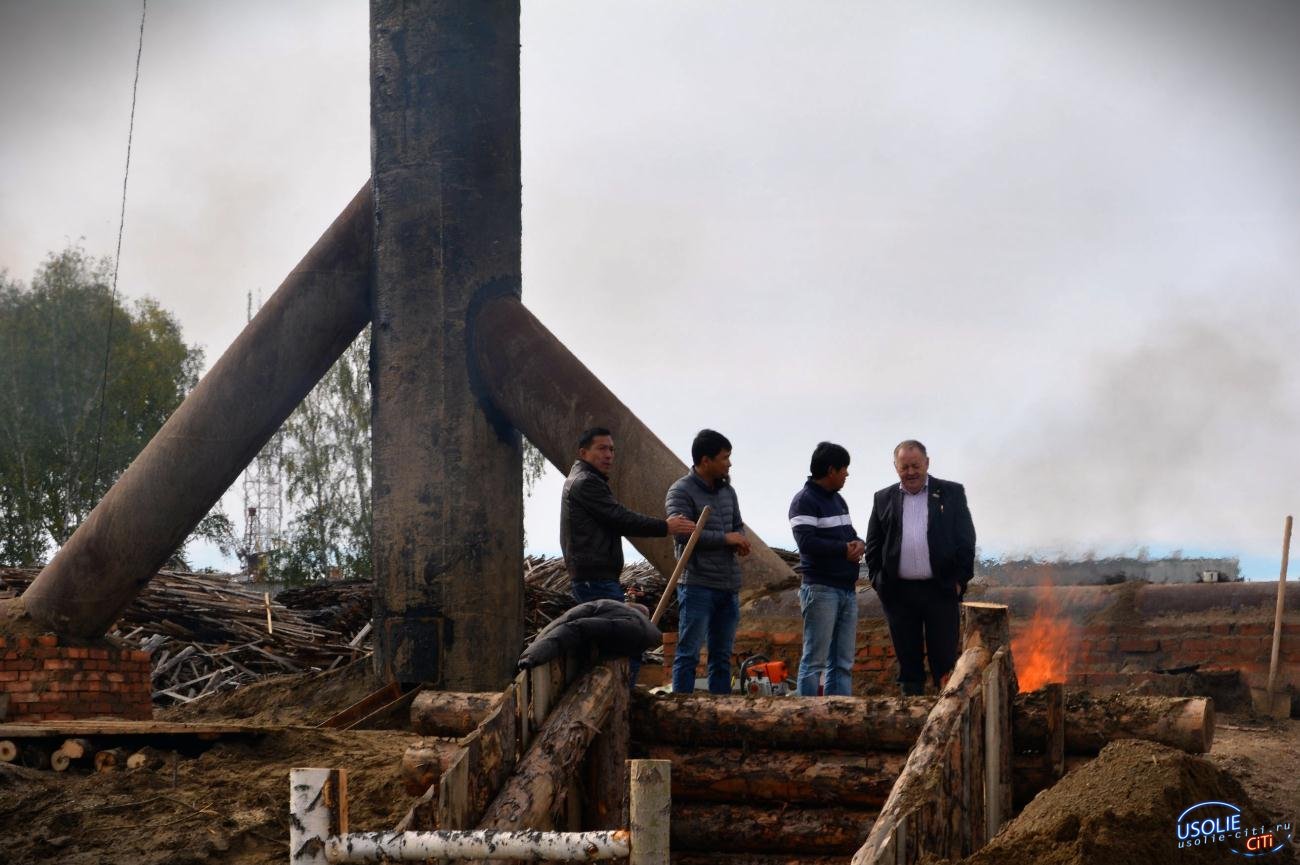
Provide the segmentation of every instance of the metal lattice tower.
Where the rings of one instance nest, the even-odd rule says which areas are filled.
[[[239,553],[246,574],[253,578],[264,572],[267,554],[275,550],[280,543],[282,523],[282,484],[281,459],[283,451],[283,434],[278,430],[243,472],[243,493],[245,526]],[[252,321],[253,299],[251,291],[247,299],[247,319]],[[259,291],[258,308],[262,304]]]

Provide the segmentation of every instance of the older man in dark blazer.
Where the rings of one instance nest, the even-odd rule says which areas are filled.
[[[899,666],[899,681],[903,695],[918,695],[924,692],[926,656],[936,687],[953,668],[958,654],[960,600],[974,572],[976,536],[963,485],[929,476],[929,457],[922,442],[907,439],[894,449],[894,465],[901,482],[876,492],[866,534],[864,556],[871,583],[881,601]]]

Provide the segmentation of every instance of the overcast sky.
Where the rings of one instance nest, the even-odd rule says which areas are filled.
[[[735,444],[733,477],[747,522],[772,545],[792,545],[785,512],[818,439],[840,441],[854,456],[845,496],[864,530],[872,491],[891,481],[891,446],[909,436],[929,444],[934,475],[965,482],[985,554],[1163,551],[1242,555],[1249,576],[1276,578],[1283,515],[1298,508],[1300,213],[1300,4],[1246,0],[1142,2],[573,2],[525,0],[522,27],[524,302],[681,456],[701,425],[721,429]],[[146,23],[120,280],[123,294],[158,298],[214,362],[244,325],[246,293],[269,295],[369,175],[367,3],[361,1],[153,2]],[[0,268],[26,281],[46,255],[79,238],[96,255],[114,252],[140,7],[134,0],[0,2]],[[556,552],[560,474],[552,471],[528,505],[529,548]]]

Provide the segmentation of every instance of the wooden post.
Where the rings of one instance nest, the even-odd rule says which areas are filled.
[[[627,772],[630,737],[629,712],[628,660],[624,657],[605,662],[615,673],[614,696],[608,722],[592,743],[587,762],[587,785],[585,829],[618,829],[626,826],[626,800],[629,781]]]
[[[347,833],[347,810],[346,771],[341,769],[295,768],[290,770],[290,861],[296,865],[327,865],[325,844],[329,837]]]
[[[711,514],[711,506],[706,505],[701,511],[696,521],[696,525],[675,565],[661,597],[651,617],[651,622],[657,625],[670,604],[677,584],[682,573],[689,563],[700,536]]]
[[[969,649],[975,646],[981,646],[989,651],[990,656],[1000,648],[1010,645],[1010,628],[1008,607],[1004,605],[980,602],[963,602],[961,608],[963,649]]]
[[[1275,717],[1281,715],[1275,704],[1276,688],[1280,656],[1280,646],[1285,606],[1285,589],[1293,522],[1292,516],[1288,515],[1285,520],[1281,564],[1277,590],[1275,620],[1271,649],[1269,674],[1267,684],[1268,706],[1269,713]],[[1288,698],[1286,708],[1288,716],[1290,707]]]
[[[1044,756],[1046,765],[1053,778],[1059,779],[1065,772],[1065,722],[1064,683],[1048,683],[1044,688],[1046,704],[1046,719],[1047,735]]]
[[[1006,816],[1002,810],[1002,795],[1001,754],[1003,749],[1004,725],[1002,699],[1003,683],[1000,676],[1001,668],[1000,659],[996,657],[985,669],[983,675],[983,701],[985,714],[984,731],[984,782],[985,840],[992,839],[999,830]]]
[[[523,638],[522,451],[518,432],[490,408],[470,370],[468,332],[474,309],[488,296],[520,296],[521,212],[518,0],[370,0],[371,155],[375,227],[372,357],[373,520],[376,618],[373,640],[376,667],[385,679],[429,683],[443,690],[500,690],[511,680]]]
[[[661,760],[631,760],[629,764],[630,790],[629,798],[631,842],[629,865],[669,865],[671,804],[671,763]]]

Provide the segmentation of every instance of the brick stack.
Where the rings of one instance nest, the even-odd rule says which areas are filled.
[[[56,635],[47,634],[35,637],[0,637],[0,692],[10,697],[5,722],[70,720],[100,716],[144,720],[152,718],[150,657],[148,652],[121,648],[107,643],[87,646],[63,646]]]

